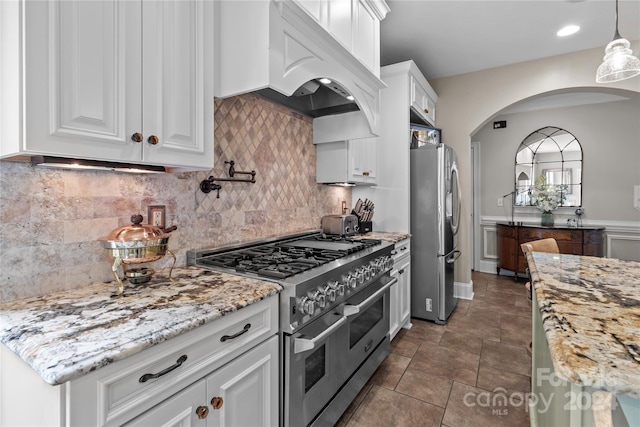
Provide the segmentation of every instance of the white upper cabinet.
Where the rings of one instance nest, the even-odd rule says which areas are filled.
[[[366,123],[367,133],[359,133],[356,137],[373,136],[379,134],[379,92],[385,86],[379,77],[379,25],[388,10],[385,1],[335,0],[308,1],[304,0],[273,0],[269,1],[233,1],[215,2],[217,38],[216,51],[216,74],[215,95],[222,98],[267,88],[272,89],[286,96],[290,96],[300,87],[311,80],[326,77],[336,82],[354,97],[359,109],[360,123]],[[338,135],[333,141],[351,138]],[[335,124],[329,123],[326,128],[336,128]]]
[[[421,74],[415,73],[417,74],[410,74],[411,86],[411,108],[423,119],[428,123],[435,126],[435,99],[437,99],[435,93],[428,83]]]
[[[16,14],[23,12],[24,26],[13,24],[15,43],[20,43],[20,34],[24,34],[24,49],[17,56],[24,55],[24,66],[10,76],[22,90],[2,97],[2,110],[12,108],[22,112],[22,126],[16,126],[10,134],[2,134],[1,156],[6,158],[21,155],[44,155],[149,164],[198,169],[213,167],[213,5],[207,1],[102,1],[25,1],[3,8],[3,25],[6,11],[19,22]],[[15,58],[5,39],[2,44],[2,60]]]
[[[364,138],[360,139],[320,144],[316,145],[316,179],[318,183],[346,183],[370,185],[375,185],[377,180],[377,138]]]
[[[323,28],[375,74],[378,78],[380,74],[379,54],[380,38],[380,28],[379,24],[389,11],[387,4],[383,1],[357,0],[292,0],[297,4]]]

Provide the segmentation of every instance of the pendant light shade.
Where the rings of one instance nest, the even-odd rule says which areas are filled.
[[[603,63],[597,68],[596,79],[596,83],[608,83],[615,82],[634,77],[640,74],[640,60],[632,54],[629,41],[621,37],[618,30],[618,0],[616,0],[616,25],[614,39],[609,43],[605,49],[605,54]]]

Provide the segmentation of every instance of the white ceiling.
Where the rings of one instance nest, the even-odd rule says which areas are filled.
[[[469,0],[386,0],[391,10],[381,24],[381,66],[413,59],[428,80],[491,68],[504,65],[598,47],[604,48],[613,38],[615,27],[615,0],[609,0]],[[619,0],[619,33],[629,40],[640,40],[640,0]],[[555,36],[558,29],[569,24],[581,25],[581,30],[574,35],[562,38]]]

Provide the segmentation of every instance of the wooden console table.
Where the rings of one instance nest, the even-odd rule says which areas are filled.
[[[499,274],[501,269],[507,270],[526,275],[527,262],[520,245],[527,242],[551,237],[556,239],[561,253],[568,254],[594,256],[602,257],[604,253],[604,228],[595,228],[581,227],[577,228],[557,227],[548,227],[497,223],[497,248],[498,252],[497,273]]]

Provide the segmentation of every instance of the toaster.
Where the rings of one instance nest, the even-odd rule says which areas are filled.
[[[358,233],[358,218],[354,215],[327,215],[322,217],[321,222],[321,226],[323,234],[346,235],[352,235]]]

